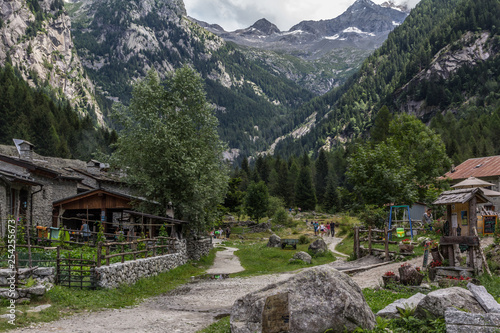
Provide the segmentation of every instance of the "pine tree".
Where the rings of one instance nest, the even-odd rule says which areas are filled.
[[[329,172],[329,168],[327,159],[325,151],[322,148],[319,153],[318,157],[315,163],[315,183],[316,195],[319,204],[323,204],[325,192],[327,184],[327,179]]]

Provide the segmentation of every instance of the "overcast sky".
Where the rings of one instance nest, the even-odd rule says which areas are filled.
[[[281,31],[287,31],[294,25],[304,20],[312,20],[331,19],[336,17],[343,13],[356,0],[184,0],[188,15],[196,19],[212,24],[218,24],[223,27],[226,31],[232,31],[250,26],[258,20],[264,18],[277,25]],[[408,2],[413,8],[419,0],[395,0],[396,3]],[[373,2],[380,4],[388,0],[372,0]]]

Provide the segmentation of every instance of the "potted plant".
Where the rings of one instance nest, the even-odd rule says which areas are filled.
[[[400,244],[399,243],[399,248],[401,253],[410,253],[413,251],[414,245],[412,244],[410,239],[406,238],[407,239],[402,240]]]
[[[430,242],[429,246],[430,248],[430,252],[432,256],[434,261],[438,261],[442,262],[443,260],[442,256],[439,251],[439,242],[438,242],[434,240]]]
[[[407,263],[403,263],[399,269],[400,277],[400,282],[405,285],[417,286],[420,285],[423,279],[424,275],[420,272],[420,268],[418,267],[414,267],[414,266]]]
[[[433,260],[429,265],[429,271],[428,269],[429,275],[429,279],[432,281],[434,281],[436,276],[437,268],[443,265],[441,261],[439,260]]]
[[[390,284],[393,284],[399,281],[399,279],[397,275],[393,272],[392,271],[389,271],[385,272],[383,276],[382,276],[384,284],[384,287],[386,287]]]

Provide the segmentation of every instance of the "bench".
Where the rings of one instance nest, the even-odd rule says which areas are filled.
[[[295,250],[297,248],[298,240],[299,239],[282,239],[281,242],[281,248],[283,249],[288,245],[292,246]]]

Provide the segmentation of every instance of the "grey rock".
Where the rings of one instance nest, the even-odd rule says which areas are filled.
[[[38,306],[31,309],[27,310],[27,312],[39,312],[43,310],[47,309],[51,307],[51,304],[45,304]]]
[[[351,331],[359,327],[366,329],[372,329],[375,325],[375,317],[365,300],[359,287],[349,276],[325,265],[307,269],[286,280],[276,284],[271,284],[260,290],[250,293],[234,302],[232,307],[230,321],[232,333],[245,333],[262,332],[264,328],[273,327],[277,332],[281,330],[291,333],[323,333],[327,330],[331,332],[340,332]],[[281,325],[279,328],[273,325]]]
[[[468,282],[467,288],[468,288],[485,311],[489,313],[500,313],[500,304],[496,301],[492,295],[488,293],[488,292],[484,286],[479,286]]]
[[[269,240],[267,244],[267,247],[280,247],[281,245],[281,238],[275,234],[274,234],[269,237]]]
[[[484,313],[484,311],[479,303],[476,301],[471,292],[463,288],[457,287],[450,287],[452,288],[440,289],[432,292],[420,301],[416,309],[415,316],[417,317],[424,318],[429,314],[443,318],[446,310],[449,307],[454,307],[457,309],[468,311],[474,313]]]
[[[312,257],[307,253],[303,251],[299,251],[297,252],[296,252],[291,260],[301,260],[309,264],[311,263]]]
[[[400,316],[398,309],[415,309],[419,302],[427,295],[420,293],[418,293],[407,299],[399,299],[385,307],[385,308],[379,311],[376,315],[377,316],[392,319],[401,317]]]
[[[30,295],[36,295],[41,296],[45,294],[46,290],[44,286],[42,285],[38,285],[28,288],[26,288],[26,293]]]
[[[328,251],[328,247],[323,239],[318,239],[309,245],[308,249],[314,253],[314,254],[327,252]]]
[[[469,313],[457,310],[454,308],[448,308],[445,312],[446,329],[448,333],[460,333],[464,332],[469,333],[482,332],[489,333],[498,332],[500,327],[500,314],[496,313],[479,314],[477,313]]]

